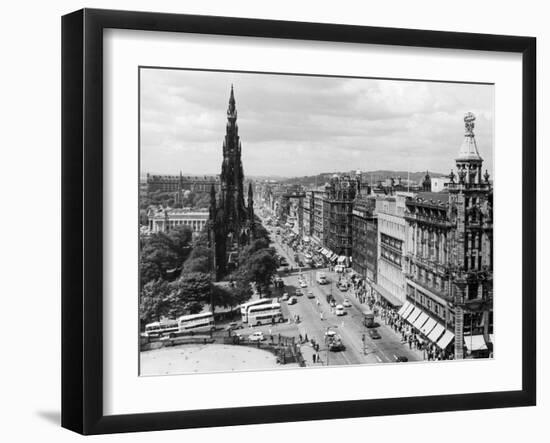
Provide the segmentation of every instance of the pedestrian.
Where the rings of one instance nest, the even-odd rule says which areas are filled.
[[[302,342],[302,336],[303,335],[299,334],[299,341]]]
[[[316,354],[314,353],[312,357],[314,365],[316,362]]]
[[[324,313],[320,312],[320,316],[321,322],[323,319],[323,314]]]

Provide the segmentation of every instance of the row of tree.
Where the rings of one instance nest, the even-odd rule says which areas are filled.
[[[252,294],[252,287],[256,288],[259,293],[265,295],[269,293],[269,288],[278,266],[278,259],[275,249],[269,247],[269,234],[257,220],[256,239],[240,251],[237,268],[222,282],[215,282],[213,278],[213,254],[207,243],[206,233],[193,240],[192,232],[185,226],[176,227],[168,233],[156,233],[142,240],[140,262],[140,318],[143,324],[158,320],[162,317],[176,318],[182,315],[200,312],[205,305],[229,307],[235,306],[248,300]]]

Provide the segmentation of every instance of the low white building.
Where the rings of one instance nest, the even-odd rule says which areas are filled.
[[[446,189],[450,181],[451,180],[447,177],[439,177],[435,178],[431,178],[431,192],[440,192]]]
[[[173,228],[180,226],[187,226],[191,228],[194,233],[202,232],[208,220],[209,216],[208,210],[193,210],[189,208],[176,209],[166,208],[167,209],[151,210],[148,214],[148,227],[150,233],[161,232],[166,232],[166,227]]]

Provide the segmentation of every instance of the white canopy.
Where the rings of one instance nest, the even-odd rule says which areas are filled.
[[[442,349],[445,349],[453,339],[454,338],[454,334],[450,331],[446,330],[444,335],[438,340],[437,345],[439,347]]]
[[[421,312],[417,319],[413,322],[413,326],[418,329],[420,330],[421,328],[428,319],[429,318],[427,314],[425,312]]]
[[[433,342],[436,343],[437,341],[445,330],[445,328],[442,324],[438,323],[437,323],[435,327],[433,329],[428,335],[428,339]]]
[[[483,335],[471,335],[469,336],[464,336],[464,344],[468,350],[473,351],[484,350],[488,349],[487,348]]]
[[[420,329],[421,333],[425,335],[426,336],[430,335],[429,334],[436,325],[438,323],[432,318],[428,318],[428,319],[425,323]]]

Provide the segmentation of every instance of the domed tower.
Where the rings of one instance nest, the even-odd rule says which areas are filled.
[[[492,305],[493,233],[492,210],[492,186],[487,172],[482,176],[483,159],[480,155],[474,133],[475,115],[468,111],[464,116],[465,132],[456,162],[457,170],[457,181],[452,170],[449,185],[449,220],[454,226],[454,234],[451,240],[450,268],[452,276],[452,296],[455,309],[455,354],[458,359],[463,357],[464,336],[479,334],[480,327],[487,341],[492,329]]]
[[[422,185],[422,190],[425,192],[431,192],[431,178],[428,171],[426,171],[426,174],[423,180]]]

